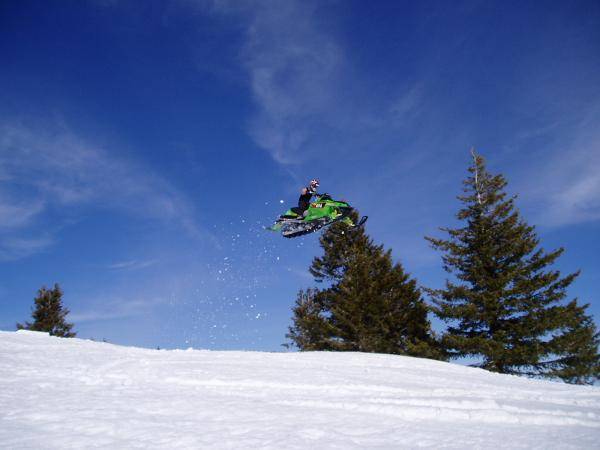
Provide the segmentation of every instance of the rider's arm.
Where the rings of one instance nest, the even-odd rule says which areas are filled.
[[[306,195],[308,192],[308,190],[305,186],[301,191],[301,195]]]

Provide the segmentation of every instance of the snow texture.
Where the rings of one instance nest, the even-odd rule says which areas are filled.
[[[501,375],[453,364],[415,358],[376,354],[315,352],[305,353],[277,353],[188,350],[155,350],[125,347],[78,339],[62,339],[35,332],[0,332],[0,449],[113,449],[160,448],[263,449],[468,448],[488,448],[587,449],[600,448],[600,389]]]

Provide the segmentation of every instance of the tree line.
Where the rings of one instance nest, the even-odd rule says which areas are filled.
[[[443,288],[436,289],[419,286],[383,246],[375,244],[362,227],[349,231],[342,223],[332,224],[319,239],[324,254],[314,258],[309,270],[321,288],[313,287],[299,292],[293,310],[292,324],[287,334],[288,344],[302,351],[353,351],[386,353],[445,360],[468,358],[475,361],[470,365],[499,373],[561,379],[568,383],[591,384],[600,378],[600,336],[590,315],[586,313],[589,304],[580,304],[577,299],[567,300],[567,290],[580,272],[563,275],[551,267],[563,252],[563,247],[549,252],[543,249],[533,227],[524,221],[515,205],[515,197],[509,197],[505,191],[507,182],[501,174],[493,175],[488,172],[483,158],[473,152],[473,163],[463,184],[463,194],[457,197],[462,204],[456,216],[461,224],[459,228],[441,228],[446,237],[426,237],[432,247],[440,252],[443,266],[449,276]],[[41,288],[34,300],[33,322],[18,323],[16,328],[47,332],[55,336],[74,337],[73,324],[65,321],[69,311],[62,303],[62,291],[56,283],[53,289]],[[432,330],[429,312],[448,324],[447,329],[439,335]]]
[[[457,197],[461,204],[456,216],[460,224],[458,228],[441,228],[444,237],[426,237],[431,246],[440,252],[443,268],[449,274],[444,287],[437,289],[420,287],[383,246],[375,244],[362,228],[347,232],[342,224],[333,224],[319,239],[324,254],[314,258],[309,270],[320,287],[299,291],[293,310],[292,324],[287,335],[290,345],[304,351],[314,350],[376,352],[449,360],[468,357],[473,366],[500,373],[560,379],[568,383],[591,384],[600,377],[599,334],[590,315],[586,313],[589,304],[580,304],[577,299],[567,300],[567,289],[580,273],[563,274],[551,267],[563,252],[563,248],[547,252],[541,246],[534,227],[526,223],[515,206],[515,198],[504,192],[508,182],[503,176],[489,173],[483,157],[472,151],[473,161],[463,185],[463,194]],[[439,335],[433,331],[428,316],[429,311],[447,324],[447,329]]]

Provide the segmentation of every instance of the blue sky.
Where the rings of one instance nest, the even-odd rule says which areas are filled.
[[[473,145],[487,158],[490,171],[504,173],[525,219],[537,228],[544,249],[567,248],[556,266],[566,273],[583,269],[569,294],[591,304],[589,312],[600,321],[600,125],[600,5],[593,1],[554,2],[248,1],[2,1],[0,19],[0,329],[12,330],[15,322],[28,319],[37,288],[59,282],[79,336],[144,346],[279,350],[288,326],[297,290],[314,285],[306,269],[319,250],[317,235],[289,241],[261,229],[297,199],[298,190],[312,177],[320,177],[322,190],[346,199],[370,217],[366,232],[388,249],[423,286],[441,287],[445,278],[438,256],[422,237],[439,234],[436,227],[452,225]]]

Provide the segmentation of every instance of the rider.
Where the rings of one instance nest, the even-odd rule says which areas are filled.
[[[317,189],[319,186],[319,179],[312,179],[307,187],[305,187],[301,190],[301,194],[298,200],[298,207],[291,208],[293,212],[294,212],[300,216],[303,216],[306,211],[308,210],[312,197],[317,194]]]

